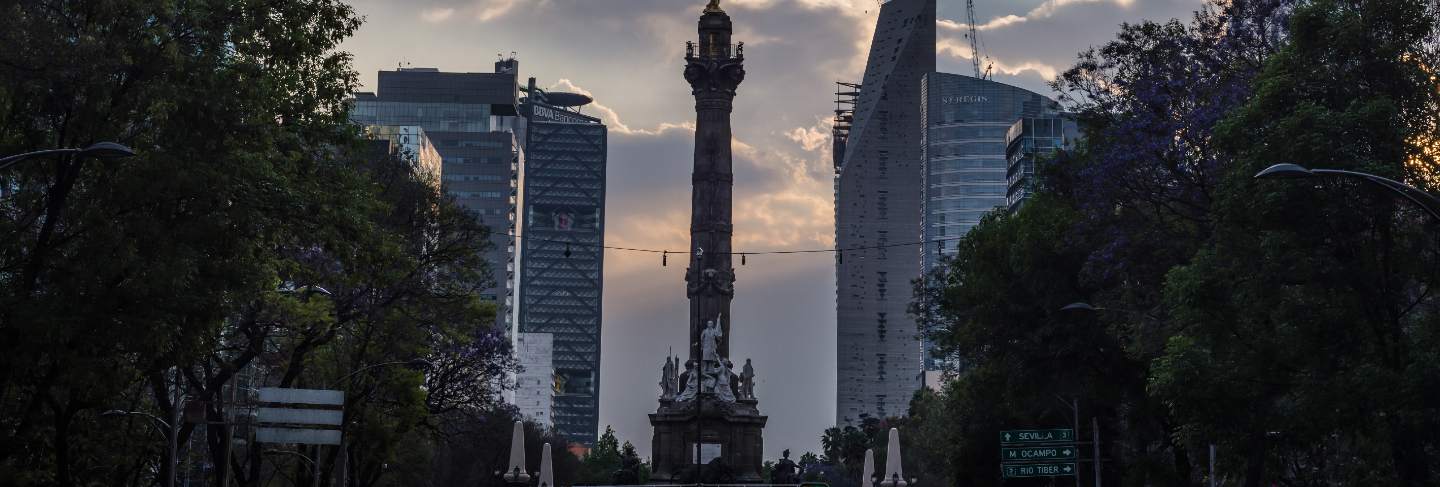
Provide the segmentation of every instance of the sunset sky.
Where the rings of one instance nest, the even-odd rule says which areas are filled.
[[[677,250],[687,249],[693,101],[681,74],[685,41],[695,38],[695,23],[706,0],[351,0],[367,22],[344,47],[353,53],[364,89],[373,90],[377,72],[403,65],[461,72],[490,72],[498,54],[517,54],[522,79],[534,76],[542,87],[593,94],[597,102],[583,111],[602,118],[610,128],[606,245]],[[829,148],[834,80],[859,81],[879,6],[878,0],[721,0],[736,25],[736,39],[745,42],[747,76],[734,105],[736,252],[828,248],[833,245],[833,172]],[[833,424],[835,397],[835,285],[833,257],[823,254],[749,257],[747,266],[738,267],[731,348],[735,360],[754,359],[760,410],[770,417],[765,436],[766,459],[777,458],[782,449],[820,452],[820,432]],[[648,456],[651,432],[646,414],[655,410],[660,368],[669,349],[683,350],[688,335],[683,258],[664,268],[658,255],[611,251],[606,254],[600,421]],[[975,0],[983,45],[996,66],[994,79],[1050,95],[1046,81],[1072,64],[1076,53],[1111,39],[1123,21],[1188,19],[1204,0]],[[964,0],[939,0],[938,63],[940,71],[971,75]]]

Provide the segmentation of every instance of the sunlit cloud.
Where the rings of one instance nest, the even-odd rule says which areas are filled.
[[[695,127],[693,122],[664,122],[651,129],[639,129],[633,128],[623,122],[617,111],[602,103],[598,99],[585,107],[596,112],[596,116],[607,126],[610,132],[626,135],[657,135],[670,130],[681,130],[693,133]],[[575,84],[570,79],[562,78],[546,89],[550,91],[562,91],[582,94],[596,99],[595,95],[588,90]]]
[[[803,127],[797,127],[785,132],[785,136],[798,144],[807,152],[815,152],[829,147],[832,140],[831,128],[834,124],[833,119],[825,118],[820,118],[815,126]]]
[[[516,6],[521,3],[519,0],[479,0],[473,5],[474,11],[474,18],[481,22],[486,22],[497,19],[507,14]]]
[[[1025,61],[1017,63],[1011,63],[987,57],[988,65],[994,72],[1010,75],[1020,75],[1027,72],[1033,73],[1047,80],[1053,79],[1058,75],[1060,70],[1054,66],[1037,61]],[[972,53],[967,42],[951,38],[937,39],[937,53],[965,60],[972,60]]]
[[[1105,3],[1128,8],[1134,4],[1135,0],[1047,0],[1022,16],[1011,14],[1004,15],[976,25],[976,31],[996,30],[1030,21],[1052,17],[1061,9],[1071,5]],[[946,19],[937,19],[937,26],[943,30],[963,32],[969,29],[969,24]]]
[[[1027,17],[1010,14],[1003,16],[994,18],[982,24],[976,26],[977,31],[984,31],[1002,28],[1012,25],[1022,23],[1028,21]],[[947,19],[937,19],[937,26],[942,30],[961,32],[968,30],[969,26],[967,24]]]

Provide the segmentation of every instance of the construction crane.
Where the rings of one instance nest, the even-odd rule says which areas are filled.
[[[968,36],[972,53],[971,57],[972,63],[976,78],[983,79],[990,79],[993,63],[989,62],[988,57],[984,70],[981,69],[981,60],[977,24],[975,12],[974,0],[967,0],[967,11],[969,31]]]

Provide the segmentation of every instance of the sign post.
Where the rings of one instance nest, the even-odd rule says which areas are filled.
[[[1038,429],[1036,430],[1009,430],[1000,432],[1002,478],[1058,477],[1077,476],[1078,451],[1075,444],[1075,429]]]
[[[285,388],[260,388],[258,401],[264,405],[257,410],[258,427],[255,432],[255,440],[260,443],[296,444],[317,445],[313,459],[295,451],[280,451],[309,461],[312,469],[312,485],[319,486],[320,464],[319,445],[339,445],[341,441],[341,426],[343,422],[344,392],[336,390],[295,389]]]

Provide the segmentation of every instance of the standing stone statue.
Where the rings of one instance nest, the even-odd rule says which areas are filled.
[[[672,367],[672,389],[677,394],[681,393],[682,379],[680,376],[679,369],[681,362],[680,358],[677,355],[674,359],[674,364]]]
[[[747,358],[740,375],[741,385],[741,397],[747,399],[754,399],[754,383],[755,373],[750,359]]]
[[[705,329],[701,334],[702,362],[718,362],[719,358],[717,351],[720,338],[723,337],[723,331],[720,323],[716,322],[721,318],[717,316],[717,320],[709,320]]]
[[[674,375],[676,368],[673,359],[667,356],[666,362],[662,369],[662,376],[659,384],[661,388],[661,397],[667,399],[673,397],[676,392],[674,389],[675,381]]]
[[[790,451],[787,449],[782,452],[782,458],[774,465],[771,476],[771,484],[796,484],[799,480],[797,475],[798,469],[797,464],[788,458]]]

